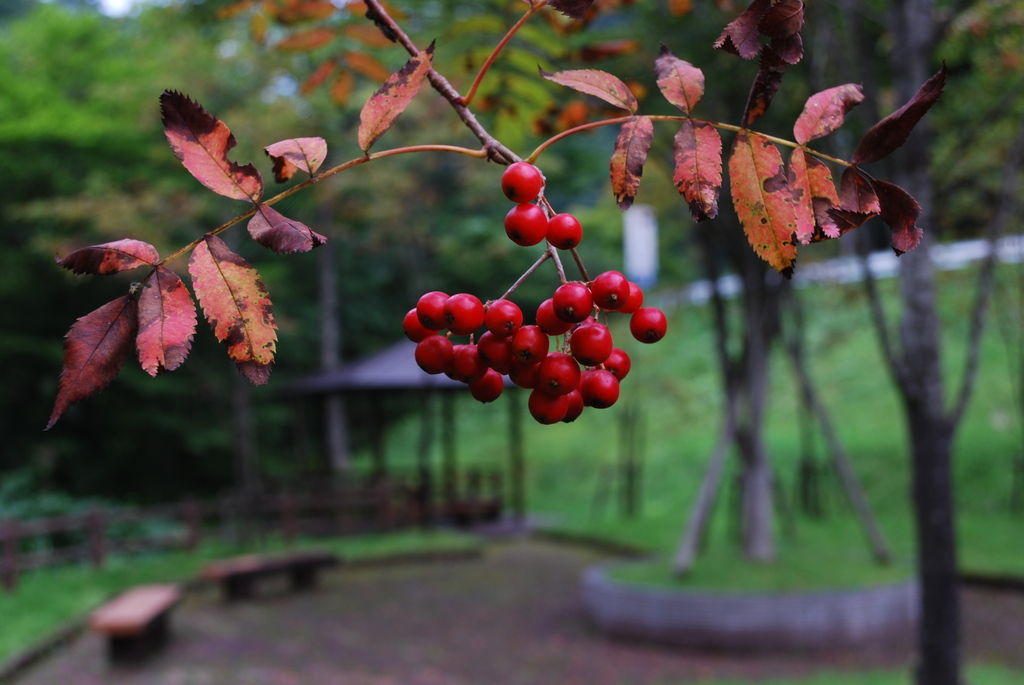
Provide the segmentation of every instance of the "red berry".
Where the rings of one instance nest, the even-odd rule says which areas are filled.
[[[477,343],[478,350],[481,357],[487,365],[496,370],[507,367],[513,358],[510,337],[501,337],[494,334],[490,331],[486,331],[480,337]]]
[[[490,303],[485,313],[484,323],[490,332],[497,336],[510,336],[517,332],[523,323],[523,315],[518,305],[508,300],[501,299]]]
[[[578,364],[570,355],[562,353],[554,353],[548,355],[541,361],[536,388],[545,392],[556,395],[565,395],[570,393],[578,387],[580,379],[580,369]]]
[[[573,324],[568,322],[562,321],[555,313],[552,299],[548,298],[538,308],[536,316],[536,322],[543,332],[550,336],[555,336],[564,334],[571,328]]]
[[[488,370],[486,362],[481,357],[476,345],[462,345],[454,350],[451,366],[453,378],[464,383],[469,383],[482,379]]]
[[[644,295],[642,289],[633,282],[629,282],[630,293],[625,305],[616,311],[622,313],[631,314],[636,312],[643,305]]]
[[[605,325],[597,323],[580,325],[574,330],[570,339],[570,347],[573,357],[585,366],[596,366],[604,362],[609,356],[613,348],[612,335]]]
[[[588,373],[581,381],[579,389],[585,405],[597,408],[606,408],[612,406],[619,397],[619,381],[607,370],[599,369]]]
[[[443,330],[446,326],[444,318],[444,308],[449,296],[445,293],[438,291],[432,291],[421,296],[417,302],[416,311],[421,324],[426,328],[432,331]]]
[[[531,393],[528,402],[528,407],[531,414],[539,423],[547,425],[561,421],[567,413],[569,401],[566,395],[551,395],[535,388]]]
[[[516,203],[523,203],[532,202],[539,194],[544,184],[544,179],[539,169],[531,164],[524,162],[517,162],[510,165],[503,173],[501,180],[501,188],[507,198]]]
[[[459,293],[448,299],[444,306],[444,320],[447,328],[453,333],[460,335],[467,335],[473,333],[482,325],[484,318],[484,311],[483,306],[479,299],[473,295],[465,293]]]
[[[616,377],[621,382],[628,374],[631,368],[631,362],[626,352],[617,348],[613,348],[608,358],[604,363],[604,367]]]
[[[525,389],[533,389],[537,384],[540,364],[524,364],[514,359],[509,366],[508,377],[518,386]]]
[[[439,374],[444,372],[454,353],[453,345],[446,337],[438,335],[431,335],[421,341],[417,346],[415,352],[415,358],[418,365],[428,374]]]
[[[609,271],[601,274],[593,281],[591,288],[594,304],[602,309],[612,311],[619,310],[626,305],[630,294],[630,287],[629,282],[624,275],[616,271]]]
[[[576,420],[583,412],[584,408],[583,397],[577,388],[567,395],[568,401],[568,406],[566,414],[563,418],[561,422],[570,423]]]
[[[500,374],[492,369],[488,369],[482,378],[468,384],[472,396],[479,401],[483,403],[491,402],[497,399],[502,393],[504,386],[504,380]]]
[[[665,316],[659,309],[652,307],[642,307],[630,317],[630,331],[634,338],[643,343],[653,343],[659,341],[665,336],[667,328],[667,321]]]
[[[556,289],[552,298],[553,307],[557,317],[563,321],[573,323],[580,323],[590,316],[593,306],[593,302],[590,290],[583,284],[576,281],[562,285]]]
[[[403,320],[403,329],[408,339],[413,342],[419,342],[425,338],[436,332],[426,328],[420,323],[416,308],[412,308],[405,316]]]
[[[563,213],[553,216],[548,222],[546,236],[548,241],[558,249],[567,250],[575,247],[580,243],[582,236],[582,228],[578,220],[572,215]]]
[[[538,244],[545,238],[547,230],[547,219],[543,211],[539,206],[531,204],[519,204],[509,211],[504,220],[504,225],[507,236],[516,244],[522,246],[530,246]]]
[[[537,364],[547,355],[549,348],[549,339],[537,325],[523,326],[512,338],[511,346],[513,355],[516,360],[525,364]]]

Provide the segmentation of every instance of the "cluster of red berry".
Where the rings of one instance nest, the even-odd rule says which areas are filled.
[[[439,291],[427,292],[404,317],[403,327],[408,338],[417,344],[415,355],[418,365],[429,374],[443,374],[468,384],[473,398],[488,403],[501,395],[506,374],[519,387],[532,389],[528,404],[532,416],[541,424],[575,421],[586,407],[607,408],[619,397],[619,382],[628,374],[631,364],[627,353],[613,346],[611,331],[594,317],[602,311],[631,314],[630,331],[639,342],[653,343],[665,336],[667,324],[664,314],[655,307],[642,307],[643,291],[619,272],[608,270],[589,282],[564,282],[537,310],[535,325],[525,325],[521,309],[507,298],[484,303],[471,294],[462,293],[451,296]],[[583,233],[578,221],[570,214],[551,214],[532,202],[539,197],[545,181],[538,168],[522,162],[511,165],[502,176],[502,188],[507,197],[517,203],[504,220],[507,235],[519,245],[535,245],[545,238],[558,249],[571,249],[579,243]],[[469,344],[453,345],[450,335],[470,335]],[[551,338],[563,336],[561,351],[550,352]],[[474,344],[473,337],[482,325],[487,329]]]

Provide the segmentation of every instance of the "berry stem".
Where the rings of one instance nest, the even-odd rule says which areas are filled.
[[[552,256],[549,251],[545,251],[537,261],[521,275],[499,299],[507,299],[531,274],[535,272],[540,265]]]
[[[577,266],[580,272],[582,277],[585,282],[589,282],[592,280],[589,275],[575,247],[574,247],[569,250],[573,256]]]
[[[495,47],[482,66],[466,94],[461,100],[461,104],[466,107],[470,105],[476,93],[481,82],[498,55],[519,29],[537,12],[547,4],[547,0],[541,0],[538,2],[534,2],[531,6]]]
[[[568,283],[568,281],[562,264],[556,248],[552,244],[548,243],[547,246],[547,252],[554,261],[561,285]]]
[[[254,215],[260,205],[272,205],[324,179],[353,167],[375,160],[407,153],[438,151],[455,153],[482,159],[487,157],[490,151],[485,147],[478,150],[446,145],[419,145],[391,149],[362,156],[331,168],[260,203],[249,210],[229,220],[161,260],[154,266],[162,266],[174,260],[193,249],[208,236],[218,235],[234,225]]]

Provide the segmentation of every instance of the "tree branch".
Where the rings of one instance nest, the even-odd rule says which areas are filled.
[[[904,359],[896,351],[893,345],[888,323],[876,282],[869,266],[866,241],[867,233],[857,236],[856,244],[863,272],[863,278],[870,305],[872,317],[882,350],[891,371],[897,382],[902,388],[906,387],[908,373]]]
[[[435,70],[431,69],[426,76],[434,89],[447,100],[463,122],[490,152],[489,158],[500,164],[507,165],[521,159],[503,145],[483,128],[469,109],[462,104],[463,98],[447,80]],[[392,18],[387,13],[378,0],[365,0],[367,7],[366,17],[373,21],[387,38],[402,45],[413,57],[421,52]]]
[[[997,212],[990,224],[987,237],[989,252],[981,268],[976,299],[972,312],[964,374],[957,401],[949,415],[950,425],[956,426],[962,417],[972,392],[977,372],[981,339],[985,323],[987,307],[993,287],[995,266],[997,260],[996,245],[998,239],[1004,231],[1005,226],[1012,213],[1016,212],[1018,204],[1016,194],[1021,166],[1024,162],[1024,125],[1022,125],[1008,156],[1003,178],[1004,180]]]

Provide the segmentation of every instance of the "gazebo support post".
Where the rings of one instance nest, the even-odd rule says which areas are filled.
[[[417,504],[421,523],[428,526],[433,520],[433,492],[430,463],[430,456],[433,438],[432,408],[434,393],[428,390],[419,394],[420,404],[421,426],[417,457],[418,484],[417,489]]]
[[[442,478],[442,496],[446,505],[451,505],[457,499],[457,464],[453,393],[447,391],[443,394],[442,407],[442,441],[443,445]]]

